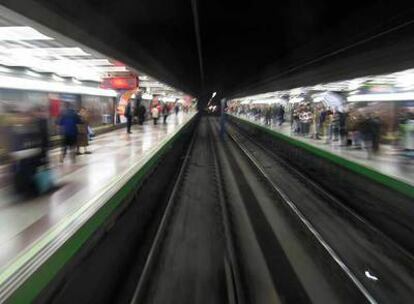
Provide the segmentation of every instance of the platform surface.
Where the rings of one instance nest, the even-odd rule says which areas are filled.
[[[9,173],[9,168],[4,164],[0,169],[0,276],[17,259],[25,254],[29,254],[32,246],[56,225],[62,225],[67,217],[72,215],[86,204],[90,202],[116,179],[126,173],[130,167],[142,161],[150,154],[162,147],[164,141],[177,132],[187,122],[193,117],[194,113],[179,113],[177,117],[175,114],[169,116],[166,124],[153,125],[152,121],[148,121],[143,126],[133,125],[131,134],[127,134],[125,129],[121,129],[100,135],[91,141],[89,150],[93,153],[77,156],[75,164],[67,157],[62,164],[60,160],[60,147],[50,151],[51,166],[53,170],[58,188],[51,193],[32,199],[24,199],[12,193]]]

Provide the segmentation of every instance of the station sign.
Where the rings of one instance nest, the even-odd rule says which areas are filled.
[[[124,90],[130,90],[135,89],[139,87],[139,81],[137,76],[117,76],[119,77],[114,77],[104,78],[101,85],[101,88],[107,89]]]

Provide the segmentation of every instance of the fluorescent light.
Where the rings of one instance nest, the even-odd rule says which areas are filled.
[[[107,59],[79,59],[75,61],[77,62],[77,63],[88,66],[112,66],[113,64]]]
[[[147,100],[151,100],[153,96],[150,94],[146,94],[146,93],[142,95],[142,98]]]
[[[288,101],[291,103],[296,103],[303,102],[304,100],[304,98],[302,97],[293,97],[295,98],[292,98]]]
[[[141,82],[140,85],[141,87],[152,88],[162,88],[168,90],[168,88],[164,85],[158,82],[154,81],[148,81],[146,82]]]
[[[12,70],[6,67],[2,66],[0,66],[0,72],[8,73],[12,72]]]
[[[28,70],[27,69],[25,73],[29,76],[34,77],[41,77],[41,74]]]
[[[390,93],[368,94],[364,94],[354,95],[350,96],[347,98],[349,102],[359,102],[380,101],[401,101],[414,100],[414,93],[408,92],[404,92],[406,93]]]
[[[7,26],[5,27],[0,27],[0,40],[13,41],[37,40],[51,40],[54,39],[45,35],[44,35],[38,31],[33,28],[26,26]]]
[[[13,56],[17,56],[21,55],[28,56],[46,57],[53,56],[91,56],[79,47],[67,47],[47,48],[43,48],[35,47],[33,48],[10,48],[3,51]]]
[[[65,80],[64,79],[54,74],[52,76],[53,80],[61,82]]]
[[[39,50],[45,51],[48,55],[65,56],[90,56],[90,54],[85,52],[85,51],[78,47],[64,47],[62,48],[40,48]]]
[[[84,86],[78,86],[68,85],[64,83],[54,82],[43,80],[29,79],[21,78],[17,77],[5,76],[0,75],[0,88],[5,88],[22,90],[39,91],[47,92],[52,93],[64,93],[79,94],[110,97],[117,97],[117,92],[113,90],[97,88],[90,87]]]
[[[168,96],[167,97],[163,97],[163,101],[166,102],[174,102],[176,98]]]
[[[124,66],[100,66],[98,67],[93,67],[93,70],[103,72],[128,72],[129,70]]]
[[[73,83],[78,84],[82,84],[82,82],[75,78],[73,78],[72,81]]]

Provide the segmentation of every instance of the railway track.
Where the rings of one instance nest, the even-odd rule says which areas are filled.
[[[330,241],[324,231],[319,230],[324,226],[314,224],[315,216],[291,199],[292,193],[275,183],[274,172],[268,172],[278,161],[251,140],[232,130],[226,140],[220,142],[218,119],[205,117],[201,121],[188,150],[151,249],[131,303],[383,303],[389,294],[377,292],[382,286],[382,277],[375,277],[378,273],[376,268],[363,265],[359,268],[355,267],[358,257],[353,260]],[[312,197],[302,197],[303,200],[323,200],[316,194]],[[330,212],[320,213],[320,219],[325,221]],[[302,182],[302,186],[313,192],[309,185]],[[355,245],[359,248],[361,244],[357,238]],[[336,227],[337,233],[345,227]],[[338,223],[337,219],[333,219],[333,225]],[[405,287],[400,285],[405,296]],[[360,273],[361,269],[366,269],[366,273]],[[345,217],[352,218],[349,213]]]
[[[151,249],[131,303],[244,303],[239,273],[234,250],[223,186],[221,172],[215,149],[211,144],[212,138],[208,123],[203,122],[195,134],[188,149],[185,159],[177,178]]]
[[[303,224],[320,246],[324,249],[331,261],[334,261],[341,270],[363,296],[365,301],[371,303],[410,303],[414,297],[414,259],[412,255],[400,246],[379,229],[373,226],[361,216],[349,208],[334,197],[326,190],[322,188],[282,159],[272,151],[273,147],[267,147],[234,127],[229,127],[229,136],[250,160],[273,190],[278,194],[289,208]]]

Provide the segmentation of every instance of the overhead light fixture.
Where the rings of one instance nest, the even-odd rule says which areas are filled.
[[[65,79],[54,74],[52,76],[53,80],[61,82],[65,81],[63,80]]]
[[[380,101],[401,101],[414,100],[414,93],[408,92],[403,92],[401,93],[388,93],[368,94],[364,94],[352,95],[347,98],[349,102],[359,102]]]
[[[0,88],[4,88],[22,90],[36,91],[40,91],[52,93],[60,93],[79,94],[110,97],[117,97],[117,92],[113,90],[107,89],[96,88],[85,86],[78,86],[68,85],[64,83],[60,82],[52,82],[44,80],[36,79],[29,79],[25,78],[8,76],[0,75]]]
[[[73,83],[81,85],[79,84],[82,84],[82,82],[75,78],[73,78],[72,81]]]
[[[79,59],[75,61],[77,62],[77,63],[88,66],[112,66],[113,64],[107,59]]]
[[[0,40],[5,41],[17,41],[38,40],[52,40],[54,39],[43,34],[31,27],[27,26],[7,26],[5,27],[0,27]]]
[[[0,72],[8,73],[12,72],[12,70],[6,67],[2,66],[0,66]]]
[[[173,102],[177,99],[175,97],[167,96],[168,97],[164,97],[163,100],[165,102]]]
[[[103,72],[128,72],[129,70],[124,66],[99,66],[97,67],[93,67],[93,70]]]
[[[34,72],[30,70],[26,70],[26,72],[25,72],[28,76],[35,77],[41,77],[41,74]]]
[[[302,97],[296,97],[292,98],[288,101],[292,103],[297,103],[305,101],[304,100],[304,98]]]
[[[142,96],[143,99],[150,100],[152,99],[152,95],[150,94],[146,94],[145,92]]]
[[[84,50],[78,47],[68,47],[46,48],[41,48],[35,47],[37,48],[10,48],[4,51],[13,55],[23,55],[27,56],[27,55],[40,57],[55,56],[90,56],[90,54],[85,52]]]

